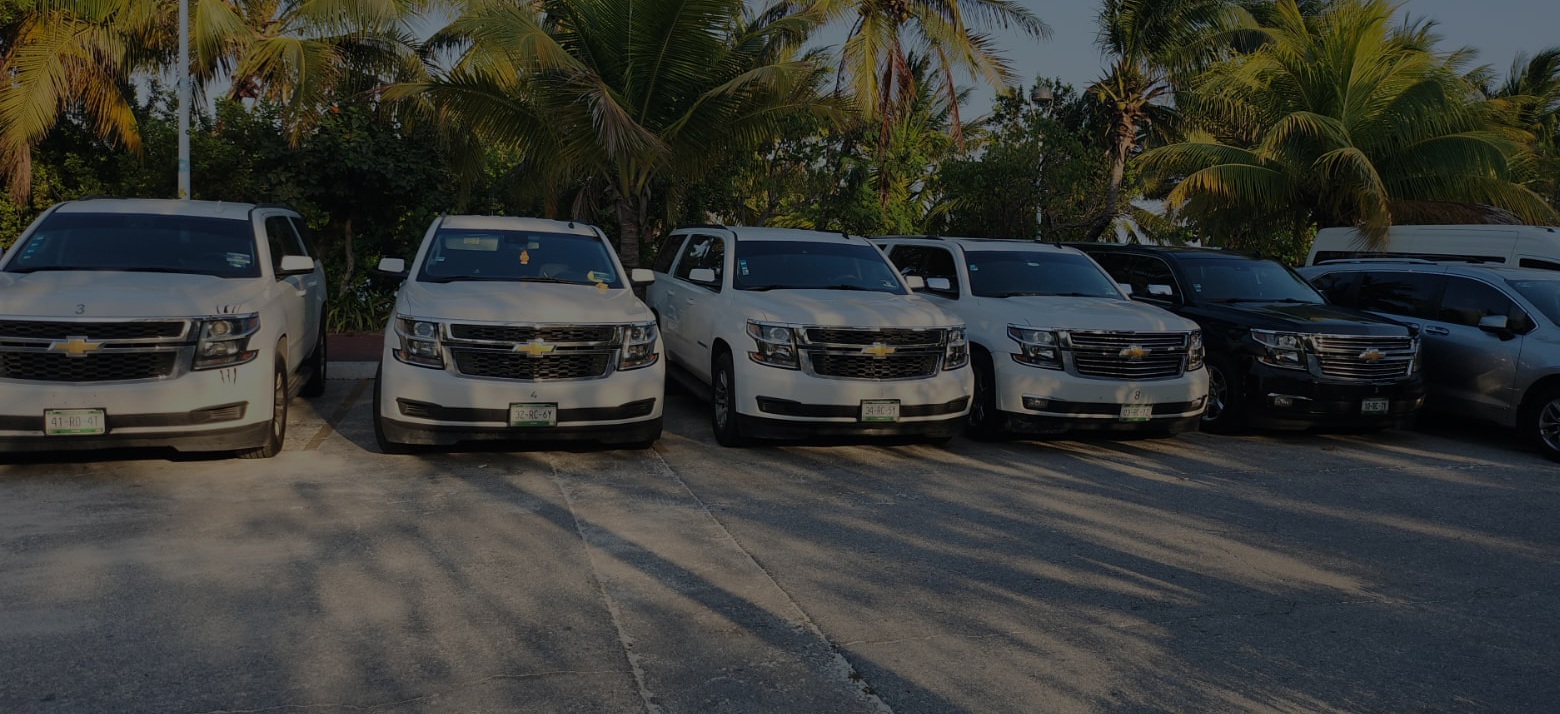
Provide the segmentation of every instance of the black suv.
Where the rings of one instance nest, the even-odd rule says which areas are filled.
[[[1425,395],[1419,368],[1419,337],[1409,326],[1354,310],[1330,305],[1310,284],[1279,262],[1223,250],[1089,243],[1074,246],[1090,254],[1134,299],[1159,306],[1195,321],[1202,327],[1210,385],[1203,429],[1229,432],[1247,426],[1280,429],[1301,429],[1320,426],[1362,429],[1395,428],[1409,426]]]

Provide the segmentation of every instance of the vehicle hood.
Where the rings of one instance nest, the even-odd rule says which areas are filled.
[[[254,312],[264,287],[260,278],[222,278],[209,275],[102,271],[40,271],[32,273],[0,273],[0,314],[24,317],[119,317],[129,318],[194,316]]]
[[[804,325],[854,327],[900,327],[904,328],[945,327],[963,324],[962,320],[949,314],[918,295],[896,295],[880,292],[829,290],[774,290],[765,292],[737,291],[734,299],[747,303],[749,314],[766,321]]]
[[[1079,330],[1152,332],[1189,331],[1197,329],[1197,323],[1163,309],[1123,299],[1049,296],[1016,296],[1005,298],[975,298],[972,307],[987,314],[1004,316],[1008,323],[1040,328]]]
[[[1390,336],[1409,335],[1409,328],[1399,323],[1352,309],[1324,304],[1266,303],[1241,303],[1234,305],[1205,305],[1196,309],[1203,315],[1253,328],[1290,331],[1303,333]]]
[[[601,290],[592,286],[547,283],[485,282],[474,281],[439,283],[409,281],[403,284],[398,299],[398,311],[411,316],[449,321],[580,324],[615,323],[653,320],[652,312],[628,289]]]

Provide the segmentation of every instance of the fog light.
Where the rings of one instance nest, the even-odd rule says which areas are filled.
[[[1045,410],[1049,405],[1048,399],[1026,395],[1022,397],[1022,402],[1025,409],[1040,411]]]
[[[1274,407],[1283,408],[1288,408],[1293,406],[1293,398],[1286,396],[1280,396],[1276,395],[1272,397],[1272,403]]]

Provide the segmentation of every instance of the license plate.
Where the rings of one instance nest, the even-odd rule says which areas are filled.
[[[511,426],[555,426],[557,422],[557,404],[511,404],[509,408],[509,422]]]
[[[104,411],[100,409],[60,409],[58,410],[45,410],[44,419],[44,428],[46,435],[93,435],[105,433]]]
[[[1147,421],[1152,417],[1153,405],[1149,404],[1127,404],[1121,406],[1120,420],[1134,422],[1143,421]]]
[[[1361,414],[1368,415],[1378,415],[1388,413],[1389,404],[1389,400],[1385,398],[1369,398],[1362,400],[1361,407]]]
[[[861,413],[860,420],[864,422],[898,422],[900,404],[898,400],[863,400],[861,404]]]

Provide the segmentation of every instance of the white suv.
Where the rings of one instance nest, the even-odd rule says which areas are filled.
[[[723,446],[741,445],[750,437],[796,437],[847,434],[907,434],[941,441],[961,430],[973,390],[963,323],[912,292],[878,248],[860,236],[786,229],[713,226],[675,230],[664,246],[648,299],[663,325],[673,372],[697,391],[710,393],[714,434]]]
[[[626,273],[600,230],[586,224],[517,217],[447,216],[433,221],[409,272],[402,258],[382,259],[378,270],[404,279],[386,334],[374,396],[374,421],[377,443],[384,453],[405,453],[414,445],[447,444],[471,440],[590,440],[643,448],[660,438],[666,374],[657,327],[650,311],[630,289],[654,279],[647,269]]]
[[[996,438],[1009,432],[1056,433],[1072,430],[1179,432],[1195,430],[1204,410],[1208,386],[1201,333],[1196,323],[1159,308],[1132,302],[1093,260],[1073,248],[1015,240],[885,237],[876,239],[904,275],[921,277],[927,286],[921,292],[968,324],[977,390],[968,425],[971,437]]]
[[[244,457],[273,457],[283,446],[290,397],[323,393],[325,373],[324,274],[304,245],[300,215],[283,207],[236,203],[145,199],[91,199],[61,203],[47,210],[19,238],[0,263],[0,451],[87,449],[126,446],[169,446],[188,451],[236,451]]]

